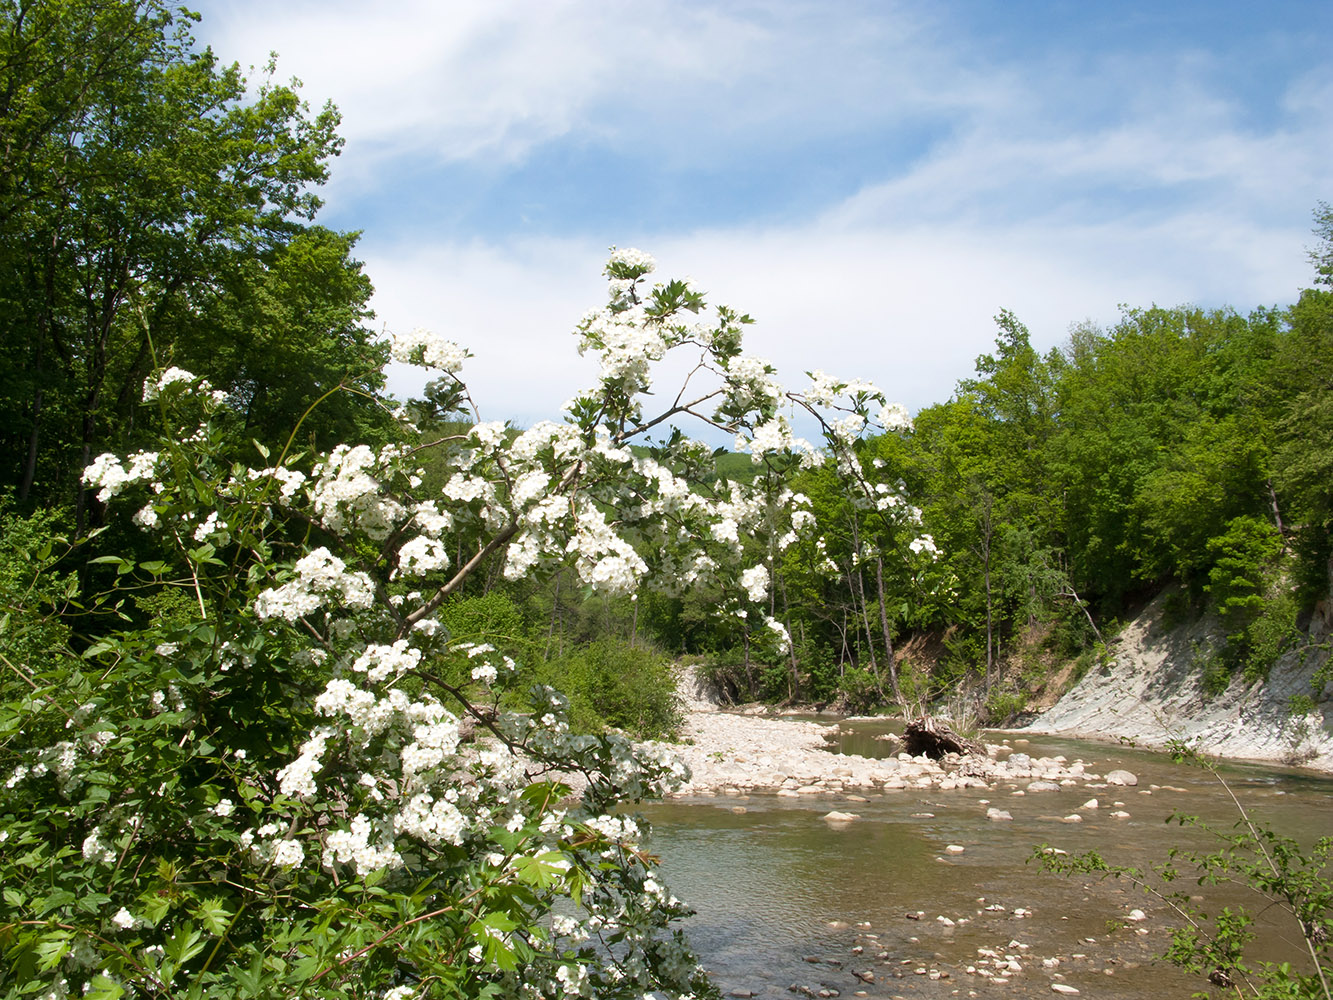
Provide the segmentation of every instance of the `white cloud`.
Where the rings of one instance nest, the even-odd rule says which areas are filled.
[[[718,302],[752,313],[757,322],[747,336],[747,351],[774,361],[787,385],[800,386],[805,371],[818,367],[845,377],[866,377],[913,409],[948,398],[957,380],[971,375],[974,358],[993,346],[995,313],[1008,307],[1031,329],[1035,345],[1043,349],[1061,344],[1070,324],[1089,318],[1103,325],[1116,321],[1120,302],[1135,306],[1187,304],[1253,306],[1291,301],[1295,291],[1289,276],[1305,267],[1303,248],[1286,233],[1204,214],[1173,216],[1156,226],[1118,225],[1046,228],[1038,224],[986,229],[968,227],[848,228],[825,222],[788,228],[718,230],[662,237],[643,246],[659,259],[661,278],[688,274]],[[392,326],[430,325],[470,346],[479,357],[467,367],[485,415],[515,417],[521,424],[553,415],[574,390],[590,383],[596,370],[576,356],[570,331],[584,309],[601,304],[600,254],[581,244],[553,242],[458,246],[369,255],[370,272],[379,289],[376,303]]]
[[[534,240],[495,231],[476,241],[417,231],[394,243],[354,210],[367,193],[391,191],[424,162],[464,162],[474,169],[504,171],[556,137],[646,155],[669,181],[680,168],[734,160],[742,171],[805,143],[871,135],[856,172],[869,180],[860,192],[781,217],[756,202],[767,223],[721,227],[667,210],[643,231],[610,235],[656,253],[668,275],[687,271],[720,300],[756,315],[751,350],[778,363],[790,383],[809,367],[869,378],[914,407],[944,399],[994,340],[993,314],[1012,308],[1043,348],[1059,342],[1071,321],[1115,321],[1117,303],[1255,306],[1290,301],[1308,276],[1309,209],[1329,196],[1327,163],[1333,162],[1333,78],[1325,66],[1295,72],[1261,99],[1230,85],[1227,58],[1199,47],[1099,50],[1096,38],[1017,53],[989,49],[947,5],[717,5],[648,0],[633,7],[573,2],[403,2],[370,8],[349,1],[284,6],[237,0],[207,12],[203,33],[224,57],[261,62],[268,48],[279,50],[281,75],[300,75],[311,98],[332,98],[344,112],[348,151],[335,166],[331,198],[359,228],[381,318],[391,327],[429,326],[469,345],[478,356],[468,367],[486,414],[528,421],[549,415],[593,374],[593,365],[574,356],[571,326],[601,295],[602,241],[571,229]],[[910,154],[894,137],[920,131]],[[400,393],[417,387],[394,376]]]

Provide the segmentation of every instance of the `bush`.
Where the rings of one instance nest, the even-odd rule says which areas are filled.
[[[597,733],[612,725],[642,739],[673,739],[683,721],[671,660],[642,644],[632,644],[617,637],[605,637],[543,664],[537,670],[539,680],[559,689],[568,696],[571,723],[577,731]]]

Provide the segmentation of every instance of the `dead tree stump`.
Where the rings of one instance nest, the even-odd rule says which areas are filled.
[[[987,751],[984,742],[959,735],[945,722],[925,716],[906,725],[903,737],[904,751],[913,756],[924,755],[932,759],[939,760],[949,753],[955,753],[962,756],[973,755],[987,756]]]

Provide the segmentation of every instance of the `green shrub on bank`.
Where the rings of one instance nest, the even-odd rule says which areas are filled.
[[[600,732],[609,727],[621,729],[641,738],[674,738],[683,720],[671,662],[656,650],[612,636],[571,650],[538,666],[535,671],[539,681],[560,689],[568,696],[571,726],[584,732]]]

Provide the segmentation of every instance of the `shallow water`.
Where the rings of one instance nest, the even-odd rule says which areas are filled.
[[[650,844],[673,891],[698,910],[687,928],[703,961],[723,990],[787,996],[789,988],[878,996],[1049,995],[1057,974],[1087,997],[1186,996],[1208,984],[1152,957],[1166,949],[1173,913],[1128,883],[1048,875],[1027,862],[1035,845],[1050,844],[1073,853],[1096,849],[1112,863],[1145,866],[1164,859],[1169,845],[1207,847],[1213,843],[1202,831],[1165,822],[1175,812],[1197,815],[1226,830],[1239,816],[1216,778],[1199,768],[1175,765],[1163,754],[1111,745],[1009,734],[1015,751],[1084,761],[1098,775],[1120,767],[1138,774],[1137,787],[1068,787],[1059,792],[1014,795],[1023,783],[984,790],[884,792],[857,803],[842,796],[790,799],[769,795],[698,798],[644,808],[654,830]],[[1221,770],[1251,815],[1306,844],[1333,831],[1333,779],[1294,769],[1228,763]],[[1287,961],[1303,954],[1294,929],[1270,922],[1253,957]],[[892,746],[873,739],[884,723],[850,722],[834,749],[873,756],[889,753]],[[979,963],[978,948],[1014,955],[1022,969],[1001,985],[965,970]],[[851,824],[830,825],[822,817],[833,808],[861,815]],[[1012,823],[987,820],[988,804],[1012,812]],[[1140,925],[1122,920],[1136,906],[1149,915]],[[1132,815],[1127,821],[1110,818],[1117,801]],[[1084,817],[1078,824],[1061,821],[1074,812]],[[1041,960],[1055,958],[1059,966],[1045,969]],[[1094,796],[1099,808],[1079,809]]]

